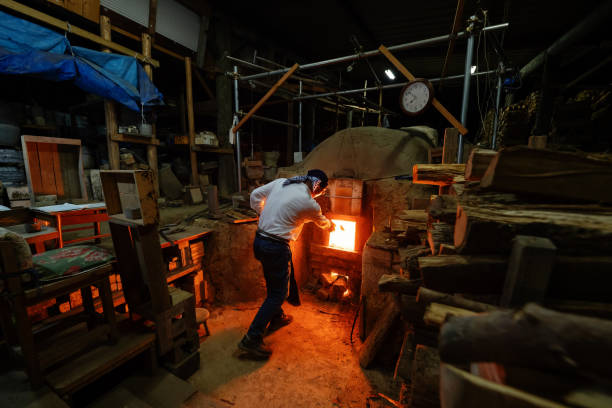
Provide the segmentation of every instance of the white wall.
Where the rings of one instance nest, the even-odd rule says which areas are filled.
[[[172,0],[159,0],[158,3],[156,25],[156,32],[194,51],[198,50],[197,49],[200,21],[200,17],[194,12],[188,9],[182,5]],[[148,26],[149,12],[148,13],[149,0],[100,0],[100,5],[109,9],[121,15],[146,27]]]

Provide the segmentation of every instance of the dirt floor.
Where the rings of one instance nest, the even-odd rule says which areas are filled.
[[[264,362],[247,360],[237,349],[237,344],[244,334],[259,305],[255,302],[243,303],[214,310],[208,323],[212,335],[201,344],[201,368],[189,379],[190,383],[200,391],[237,407],[295,408],[306,407],[367,407],[367,398],[379,392],[396,397],[398,391],[390,373],[376,370],[364,370],[359,367],[357,350],[360,343],[355,330],[353,346],[349,339],[355,309],[320,301],[310,294],[303,294],[301,307],[285,306],[285,312],[295,317],[293,323],[266,338],[266,342],[275,350],[270,359]]]

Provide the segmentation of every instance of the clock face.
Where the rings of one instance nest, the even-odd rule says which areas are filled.
[[[432,89],[427,82],[421,80],[417,80],[410,83],[402,90],[401,97],[401,106],[405,113],[410,114],[418,114],[425,110],[429,105],[433,96],[432,93]]]

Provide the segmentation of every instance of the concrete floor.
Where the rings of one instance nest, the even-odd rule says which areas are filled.
[[[306,407],[365,407],[369,396],[380,392],[396,397],[397,389],[390,374],[374,370],[362,370],[358,363],[358,347],[360,343],[355,332],[355,344],[351,345],[349,339],[354,309],[320,301],[310,294],[302,294],[302,307],[286,305],[285,312],[295,317],[292,324],[267,337],[266,342],[275,350],[269,361],[248,361],[237,349],[237,344],[244,334],[259,305],[253,302],[228,306],[214,311],[208,324],[212,335],[201,344],[201,368],[188,381],[201,392],[237,407],[295,408]]]

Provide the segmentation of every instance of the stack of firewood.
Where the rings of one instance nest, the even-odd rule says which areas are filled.
[[[498,152],[475,149],[466,164],[415,165],[413,182],[441,186],[450,185],[449,194],[433,195],[426,212],[427,238],[422,245],[400,249],[400,273],[390,272],[379,279],[379,291],[397,294],[388,314],[392,318],[394,309],[409,325],[395,373],[404,381],[399,404],[406,407],[439,407],[441,394],[444,407],[503,406],[502,401],[510,401],[509,406],[550,406],[596,406],[589,398],[610,403],[612,397],[600,391],[600,386],[609,386],[612,375],[605,358],[612,349],[612,233],[612,162],[610,157],[519,147],[511,147]],[[522,389],[509,391],[508,385]]]

